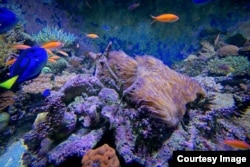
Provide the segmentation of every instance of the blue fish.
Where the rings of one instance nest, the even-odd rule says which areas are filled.
[[[47,97],[51,94],[51,90],[49,89],[45,89],[42,94],[43,97]]]
[[[2,8],[4,7],[0,8],[0,34],[5,32],[11,29],[17,24],[18,20],[15,14],[6,8]]]
[[[205,4],[211,1],[214,1],[212,0],[191,0],[194,2],[192,3],[199,4]]]
[[[41,72],[42,68],[46,65],[48,58],[48,56],[46,50],[43,48],[37,47],[33,47],[25,50],[19,55],[16,61],[11,67],[10,72],[10,76],[11,78],[4,82],[0,83],[0,87],[7,89],[9,89],[16,83],[20,84],[20,83],[36,78]]]
[[[103,25],[100,27],[104,30],[111,30],[113,28],[111,26],[107,25]]]

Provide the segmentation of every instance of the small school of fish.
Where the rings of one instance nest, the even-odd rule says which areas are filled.
[[[40,47],[44,48],[49,55],[48,61],[52,63],[55,63],[60,57],[56,55],[50,50],[55,49],[61,48],[64,44],[58,41],[52,41],[50,42],[45,43]],[[21,44],[17,44],[13,46],[13,48],[21,50],[24,50],[30,48],[32,47],[27,45]],[[65,52],[60,50],[56,52],[59,53],[59,54],[67,57],[69,55]],[[6,65],[10,65],[14,64],[15,60],[16,59],[12,59],[8,61],[7,60]]]

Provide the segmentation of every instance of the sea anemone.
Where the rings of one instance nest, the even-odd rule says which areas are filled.
[[[126,99],[131,102],[137,107],[150,112],[153,117],[161,120],[165,122],[169,127],[176,127],[184,114],[186,109],[186,104],[195,100],[198,96],[198,93],[205,97],[205,92],[203,88],[194,80],[188,77],[178,73],[170,69],[170,68],[163,64],[163,62],[153,57],[149,56],[138,56],[134,59],[130,57],[121,51],[116,51],[108,53],[110,54],[106,57],[108,58],[108,63],[110,67],[118,79],[117,81],[120,85],[123,92],[123,96],[126,96]],[[98,70],[99,74],[97,75],[99,78],[106,77],[112,77],[109,72],[109,70],[105,69],[105,66],[101,66],[104,68],[102,70]]]

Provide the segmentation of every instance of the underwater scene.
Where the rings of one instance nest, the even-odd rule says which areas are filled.
[[[0,0],[0,166],[7,167],[161,167],[169,167],[172,156],[174,151],[250,151],[250,0],[80,0]]]

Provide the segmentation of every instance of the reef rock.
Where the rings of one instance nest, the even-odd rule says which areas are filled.
[[[163,121],[170,127],[176,127],[184,114],[186,109],[186,104],[194,101],[198,97],[205,97],[205,90],[194,80],[189,77],[183,75],[176,72],[163,64],[163,62],[153,57],[149,56],[138,56],[134,59],[130,57],[121,51],[111,51],[107,57],[107,62],[106,66],[100,63],[97,67],[97,75],[100,79],[109,77],[115,80],[122,90],[123,95],[137,107],[151,113],[152,117],[159,119]]]

